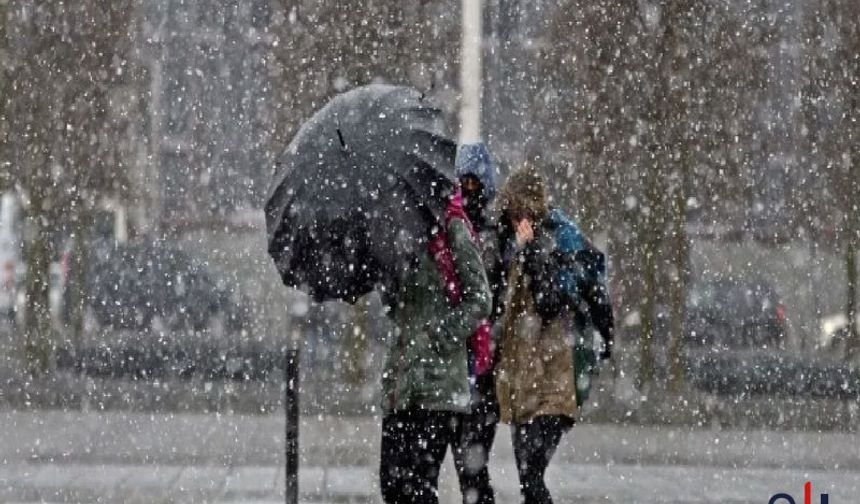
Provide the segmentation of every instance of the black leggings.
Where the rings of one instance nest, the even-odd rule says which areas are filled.
[[[479,376],[476,385],[477,399],[471,414],[464,416],[459,441],[459,449],[453,451],[454,460],[464,504],[495,504],[494,492],[491,485],[488,467],[488,462],[495,436],[499,419],[499,409],[495,391],[495,380],[492,372]]]
[[[494,504],[495,500],[487,465],[489,456],[495,436],[497,425],[495,418],[478,413],[465,416],[463,422],[459,449],[453,451],[454,460],[464,504]]]
[[[544,474],[557,447],[563,434],[572,427],[573,421],[567,416],[545,415],[536,417],[528,423],[516,424],[512,427],[513,443],[520,484],[520,490],[524,500],[524,504],[552,504],[552,499],[544,481]]]
[[[388,414],[383,418],[382,431],[380,473],[380,482],[383,501],[387,504],[438,504],[438,476],[448,445],[455,451],[459,443],[460,429],[463,415],[450,412],[416,410]]]

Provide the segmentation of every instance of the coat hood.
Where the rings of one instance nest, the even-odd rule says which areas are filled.
[[[535,221],[540,221],[547,215],[548,207],[545,179],[534,167],[528,167],[512,173],[500,192],[498,205],[501,210],[508,210],[515,214],[520,213],[529,213]]]
[[[496,166],[485,144],[481,142],[476,143],[464,144],[459,146],[455,163],[455,174],[458,179],[464,176],[469,175],[475,176],[482,184],[484,189],[484,194],[488,201],[492,201],[496,194],[495,176],[496,170]]]

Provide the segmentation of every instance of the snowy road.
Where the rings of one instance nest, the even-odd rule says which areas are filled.
[[[202,415],[154,415],[139,413],[0,413],[0,502],[283,502],[283,420],[278,416]],[[860,492],[860,454],[855,433],[748,432],[591,425],[580,425],[565,439],[547,475],[557,503],[766,503],[774,493],[789,493],[802,503],[803,483],[812,480],[814,496],[825,491],[831,504],[853,503]],[[301,491],[306,502],[378,502],[377,475],[378,423],[372,418],[329,418],[303,417]],[[490,467],[500,502],[518,502],[516,476],[507,429],[501,428]],[[450,457],[441,475],[440,502],[459,502]]]
[[[0,467],[0,502],[283,502],[283,468],[272,466],[194,466],[71,464],[24,464]],[[546,478],[558,503],[601,503],[766,503],[774,493],[791,493],[802,503],[804,481],[812,481],[815,494],[828,493],[830,503],[854,503],[860,488],[860,473],[762,469],[739,470],[684,466],[651,466],[580,464],[559,464],[550,468]],[[376,471],[369,467],[304,468],[299,475],[302,497],[309,502],[377,502]],[[499,502],[519,502],[514,470],[493,464],[492,471]],[[441,478],[440,502],[454,504],[458,498],[451,467],[447,467]]]

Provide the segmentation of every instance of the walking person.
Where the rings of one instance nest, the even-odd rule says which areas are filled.
[[[474,241],[473,230],[463,209],[461,197],[459,191],[451,198],[443,223],[428,232],[428,246],[411,267],[402,270],[397,288],[387,294],[395,327],[383,376],[383,412],[380,471],[380,481],[383,500],[386,504],[437,503],[438,472],[448,447],[457,450],[463,417],[470,412],[471,396],[468,365],[467,342],[476,329],[491,313],[491,297],[480,255]]]
[[[498,298],[501,288],[502,271],[496,223],[488,214],[488,207],[495,196],[495,165],[489,152],[484,143],[461,144],[458,151],[455,171],[461,186],[465,211],[474,228],[493,299],[493,310],[488,320],[484,321],[469,340],[470,379],[473,385],[472,411],[463,418],[458,448],[453,451],[455,465],[464,504],[495,504],[495,499],[487,465],[495,436],[499,417],[493,373],[495,346],[492,341],[492,326],[500,313]]]
[[[496,386],[502,422],[512,424],[512,435],[521,493],[525,504],[551,504],[552,500],[544,480],[544,474],[563,435],[574,425],[577,409],[573,361],[575,317],[581,301],[587,304],[592,302],[582,298],[569,259],[575,251],[589,248],[587,243],[575,225],[560,210],[548,207],[544,178],[534,169],[528,168],[512,174],[500,194],[500,206],[503,212],[500,240],[506,270],[505,312],[501,320],[500,354],[496,372]],[[611,314],[606,321],[603,309],[597,323],[605,340],[606,349],[601,355],[608,359],[612,341]]]

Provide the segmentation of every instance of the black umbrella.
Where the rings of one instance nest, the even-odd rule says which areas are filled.
[[[305,287],[316,300],[340,299],[352,302],[379,283],[390,286],[398,266],[406,266],[426,238],[429,230],[441,217],[455,181],[453,170],[456,143],[445,135],[441,111],[419,92],[411,88],[383,85],[369,85],[336,96],[302,126],[280,159],[280,166],[266,208],[269,249],[285,284],[295,287]]]

